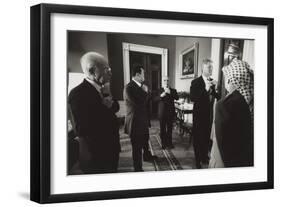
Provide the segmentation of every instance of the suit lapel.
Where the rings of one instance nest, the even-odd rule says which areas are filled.
[[[101,97],[99,93],[94,86],[90,84],[87,80],[86,81],[85,78],[83,83],[85,86],[89,91],[89,92],[93,94],[93,97],[94,95],[96,99],[97,97],[98,101],[102,102],[100,101],[102,101]]]
[[[200,81],[201,86],[204,88],[205,88],[206,84],[205,86],[205,82],[202,76],[202,74],[199,79]]]
[[[135,81],[132,80],[131,82],[133,87],[134,87],[134,91],[135,91],[141,95],[143,95],[143,91],[141,87],[136,84]]]
[[[132,80],[130,83],[135,89],[140,88],[135,82],[135,81]]]

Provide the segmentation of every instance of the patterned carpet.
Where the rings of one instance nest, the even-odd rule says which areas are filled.
[[[161,141],[159,135],[159,123],[156,121],[152,121],[152,126],[150,129],[150,137],[149,144],[152,154],[157,156],[158,158],[152,162],[143,162],[143,167],[144,171],[154,171],[177,170],[190,169],[194,168],[194,157],[193,148],[191,145],[190,138],[188,134],[183,135],[185,136],[180,136],[177,129],[173,129],[173,143],[175,147],[174,149],[167,149],[163,150],[161,147]],[[134,170],[133,167],[132,155],[130,139],[128,135],[124,134],[122,128],[120,131],[121,137],[120,141],[121,143],[121,150],[119,163],[119,167],[118,172],[131,172]]]
[[[161,142],[159,134],[159,122],[155,120],[150,122],[152,126],[149,130],[150,134],[149,145],[152,154],[157,156],[158,158],[152,162],[143,162],[143,167],[144,171],[156,171],[179,170],[191,169],[195,168],[195,162],[193,148],[190,138],[189,134],[184,134],[184,136],[181,136],[176,128],[173,129],[173,145],[176,147],[172,149],[167,149],[163,150],[161,147]],[[121,151],[119,160],[118,173],[127,172],[134,172],[132,154],[132,149],[130,139],[127,135],[123,133],[123,128],[120,128],[120,135]],[[75,162],[71,167],[68,173],[72,175],[79,174],[84,174],[79,168],[79,163]]]

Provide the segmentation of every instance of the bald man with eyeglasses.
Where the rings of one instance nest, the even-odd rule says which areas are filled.
[[[118,120],[115,114],[119,109],[119,105],[117,101],[113,99],[110,90],[110,86],[111,70],[105,58],[101,54],[94,52],[88,52],[81,57],[80,62],[85,78],[82,83],[73,89],[70,93],[68,98],[68,102],[72,116],[74,126],[74,130],[79,139],[80,168],[85,174],[100,173],[110,173],[117,172],[120,151],[119,128]]]

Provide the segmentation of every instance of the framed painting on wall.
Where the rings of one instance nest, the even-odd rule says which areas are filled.
[[[179,60],[180,66],[179,64],[180,69],[180,73],[181,79],[188,78],[192,78],[197,77],[198,69],[198,50],[199,44],[197,43],[195,43],[190,47],[181,52],[179,59],[181,60]]]

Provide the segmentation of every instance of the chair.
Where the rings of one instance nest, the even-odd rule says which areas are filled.
[[[183,109],[179,108],[181,107],[176,107],[176,126],[178,127],[180,136],[184,137],[185,133],[189,134],[190,138],[189,143],[190,145],[192,141],[192,133],[193,123],[189,120],[185,118],[185,115],[189,115],[193,113],[193,110]]]
[[[189,141],[190,146],[193,140],[193,136],[192,131],[193,127],[193,123],[188,120],[188,118],[185,122],[185,118],[182,124],[183,136],[185,132],[186,133],[189,134],[190,139],[189,140]],[[189,115],[193,113],[192,110],[184,110],[183,112],[184,116],[185,114]]]
[[[179,130],[179,134],[181,135],[183,134],[182,127],[181,128],[183,121],[183,117],[182,110],[180,108],[180,104],[177,102],[175,102],[175,110],[176,114],[175,119],[175,125],[178,130]]]

